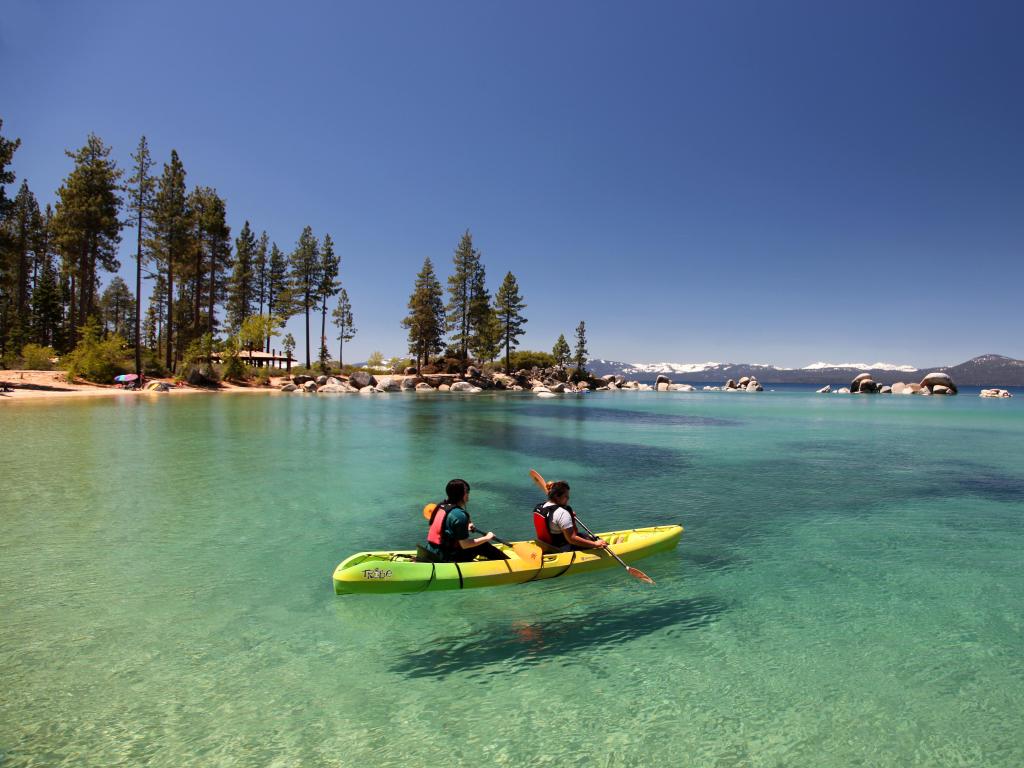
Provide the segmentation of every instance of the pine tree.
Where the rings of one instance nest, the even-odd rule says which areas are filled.
[[[164,288],[166,304],[163,339],[166,369],[174,371],[178,351],[175,347],[175,335],[177,319],[174,303],[175,276],[183,266],[193,242],[185,182],[186,173],[176,151],[172,150],[169,163],[165,164],[157,186],[150,226],[150,254],[157,262],[165,282]]]
[[[338,338],[339,342],[339,367],[343,366],[343,347],[345,342],[353,338],[357,331],[353,324],[353,318],[350,301],[346,290],[341,288],[337,305],[332,314],[333,323],[339,330]]]
[[[71,327],[83,323],[94,312],[98,285],[98,268],[113,272],[120,266],[116,257],[122,223],[119,216],[122,201],[118,192],[122,173],[110,158],[111,148],[91,133],[82,149],[65,153],[74,160],[75,166],[58,191],[58,198],[53,224],[58,249],[69,257],[72,300],[70,316]]]
[[[577,374],[577,377],[582,377],[586,374],[585,365],[588,353],[586,335],[585,322],[581,320],[576,329],[576,342],[574,354],[574,361]]]
[[[211,335],[217,330],[216,305],[224,303],[227,291],[227,281],[219,278],[231,267],[231,255],[230,228],[226,220],[226,203],[212,187],[196,187],[191,196],[196,224],[196,237],[202,258],[197,278],[200,282],[196,290],[205,297],[207,304],[200,330]],[[197,304],[196,317],[200,313]],[[194,338],[200,338],[198,330]],[[205,288],[200,284],[205,280]]]
[[[253,286],[254,280],[253,266],[257,248],[256,238],[247,219],[235,243],[235,259],[232,274],[228,283],[227,304],[227,314],[229,327],[237,331],[245,319],[253,314],[254,296]]]
[[[276,243],[272,243],[269,258],[267,278],[267,304],[268,314],[278,317],[283,325],[294,314],[293,303],[290,287],[288,258],[278,247]],[[266,341],[266,351],[270,353],[270,337]]]
[[[329,234],[325,234],[320,254],[320,280],[318,291],[321,304],[322,320],[320,354],[321,367],[325,368],[329,359],[326,332],[327,302],[342,288],[338,276],[340,265],[340,257],[335,254],[333,242]]]
[[[467,229],[454,253],[453,263],[454,267],[453,273],[448,279],[449,302],[446,308],[447,316],[447,329],[452,332],[451,340],[458,348],[464,369],[467,363],[468,351],[473,329],[472,322],[475,314],[479,318],[479,297],[477,273],[480,269],[480,253],[473,248],[472,235]]]
[[[518,339],[524,332],[524,325],[528,322],[522,312],[527,306],[520,295],[517,280],[512,273],[508,271],[496,295],[496,312],[501,328],[505,351],[505,370],[509,373],[511,351],[518,346]]]
[[[311,367],[309,320],[310,311],[315,305],[320,283],[320,272],[319,245],[310,226],[306,226],[303,231],[291,256],[291,285],[298,304],[305,314],[306,350],[306,368]]]
[[[31,339],[30,297],[33,286],[32,276],[37,258],[36,250],[39,246],[42,218],[38,203],[27,182],[23,180],[4,223],[8,268],[4,275],[3,291],[8,298],[3,307],[4,350],[9,345],[16,353]]]
[[[486,287],[486,271],[478,253],[477,263],[470,282],[470,299],[468,313],[470,331],[469,348],[475,358],[479,360],[486,359],[486,354],[490,349],[485,349],[493,340],[495,332],[492,326],[493,312],[490,294]]]
[[[572,360],[570,347],[565,338],[564,334],[561,333],[553,348],[552,354],[555,359],[557,366],[563,370],[567,369]]]
[[[0,135],[0,358],[5,354],[10,330],[10,324],[14,316],[16,272],[7,224],[13,203],[6,195],[6,185],[13,183],[16,177],[14,173],[7,169],[20,145],[20,139],[11,140]],[[0,118],[0,130],[4,123]]]
[[[503,327],[495,309],[489,307],[486,316],[477,323],[474,339],[473,354],[478,361],[485,362],[492,362],[501,352],[503,340]]]
[[[263,315],[267,297],[268,261],[268,255],[269,237],[264,230],[258,239],[253,261],[253,272],[254,300],[258,305],[258,314]]]
[[[128,286],[120,276],[115,276],[104,292],[100,300],[101,320],[104,334],[111,333],[123,336],[132,344],[134,331],[133,320],[135,313],[135,299]]]
[[[155,190],[155,179],[151,173],[153,162],[146,137],[142,135],[137,148],[131,156],[135,163],[132,176],[127,180],[128,202],[128,209],[135,221],[137,230],[136,267],[136,286],[135,295],[141,299],[142,289],[143,241],[145,225],[153,206]],[[142,376],[141,300],[136,305],[134,341],[136,374]]]
[[[18,139],[11,140],[0,135],[0,221],[4,220],[9,210],[10,202],[6,196],[6,185],[13,183],[15,179],[15,174],[7,169],[11,162],[14,154],[20,146],[22,140]],[[0,131],[3,126],[3,121],[0,117]]]
[[[428,256],[424,261],[423,266],[417,277],[413,291],[408,302],[409,314],[402,322],[403,327],[408,328],[409,352],[416,358],[417,368],[421,368],[424,362],[443,348],[443,337],[445,325],[445,309],[441,285],[437,278],[431,261]]]
[[[43,252],[43,262],[36,287],[32,294],[33,337],[36,343],[45,346],[58,347],[62,317],[59,286],[57,272],[54,265],[52,253],[46,248]]]

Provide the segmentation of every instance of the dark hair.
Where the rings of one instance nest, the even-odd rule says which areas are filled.
[[[470,490],[470,486],[468,482],[462,479],[451,479],[447,484],[445,490],[447,502],[452,503],[456,503],[464,501]]]
[[[570,485],[564,481],[556,481],[550,485],[547,496],[549,500],[554,501],[558,498],[560,498],[570,491]]]

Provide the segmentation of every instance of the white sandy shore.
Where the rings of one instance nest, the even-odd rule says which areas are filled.
[[[245,387],[222,383],[220,388],[212,390],[184,385],[175,385],[174,379],[148,379],[147,381],[162,381],[168,384],[170,391],[165,393],[156,393],[143,390],[126,390],[114,385],[101,385],[84,382],[68,383],[63,371],[34,371],[6,370],[0,372],[0,385],[5,383],[14,389],[10,392],[0,392],[0,404],[15,401],[38,402],[71,398],[106,397],[154,397],[185,394],[237,392],[277,393],[282,379],[271,379],[271,387]]]

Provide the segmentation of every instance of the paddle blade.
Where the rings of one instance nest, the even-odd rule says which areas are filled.
[[[648,584],[655,585],[655,581],[645,573],[634,567],[628,566],[626,569],[630,575]]]
[[[423,514],[424,519],[430,520],[433,511],[436,505],[435,503],[429,503],[423,507]]]

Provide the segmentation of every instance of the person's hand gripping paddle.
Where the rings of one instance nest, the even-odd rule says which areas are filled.
[[[647,583],[654,585],[655,581],[642,571],[625,563],[611,548],[606,546],[604,549],[617,561],[622,565],[631,576]],[[530,469],[530,477],[546,495],[550,486],[536,470]],[[593,536],[595,536],[582,520],[576,517],[576,522],[580,524],[586,532]]]
[[[541,561],[542,554],[541,550],[537,545],[526,542],[512,542],[494,535],[493,540],[506,546],[510,547],[519,559],[539,566]],[[423,517],[429,521],[437,504],[432,502],[424,506],[423,511]],[[473,529],[478,531],[474,524]]]

